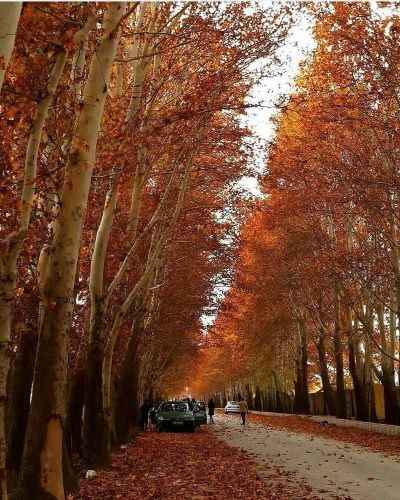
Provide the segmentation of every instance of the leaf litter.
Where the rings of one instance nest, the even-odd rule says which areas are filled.
[[[189,499],[196,500],[229,499],[249,499],[266,498],[279,500],[300,499],[318,499],[322,497],[312,495],[311,487],[302,482],[295,484],[288,480],[287,472],[267,465],[263,466],[264,471],[260,470],[260,466],[253,461],[248,453],[229,446],[218,440],[210,429],[202,427],[193,434],[177,432],[166,433],[146,432],[140,433],[133,442],[113,453],[109,470],[99,471],[96,478],[86,479],[83,475],[80,481],[80,491],[72,498],[79,500],[122,499],[126,500],[149,499]],[[275,479],[271,485],[271,477]]]

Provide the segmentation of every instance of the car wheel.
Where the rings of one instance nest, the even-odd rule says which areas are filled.
[[[194,433],[195,431],[195,425],[194,425],[190,427],[189,430],[190,433]]]

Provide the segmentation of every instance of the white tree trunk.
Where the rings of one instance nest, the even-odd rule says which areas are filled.
[[[4,417],[6,394],[6,384],[10,362],[10,348],[11,332],[12,310],[17,277],[17,266],[18,258],[23,241],[28,229],[34,196],[37,165],[37,160],[43,127],[46,119],[49,107],[53,100],[54,94],[63,71],[67,56],[64,51],[59,54],[50,76],[46,94],[38,104],[28,143],[25,161],[25,171],[24,184],[20,202],[20,213],[17,230],[7,238],[5,249],[0,251],[0,473],[1,477],[5,477],[5,459],[6,451],[5,440]],[[6,484],[1,484],[3,497],[6,488]]]
[[[97,19],[95,13],[88,4],[84,4],[84,8],[88,13],[88,19],[83,28],[75,35],[74,40],[75,44],[77,47],[73,58],[70,77],[71,83],[71,92],[74,98],[80,102],[83,96],[84,82],[83,78],[85,68],[86,54],[88,46],[88,36],[91,29],[95,26]]]
[[[76,124],[61,199],[61,206],[52,246],[52,251],[47,266],[43,294],[42,314],[43,314],[32,395],[32,401],[20,478],[20,496],[25,497],[33,488],[33,497],[38,489],[58,499],[64,499],[63,475],[60,458],[62,454],[62,440],[58,437],[62,430],[66,376],[67,344],[67,334],[71,324],[74,305],[74,288],[82,229],[94,164],[99,130],[105,104],[110,76],[120,37],[119,22],[126,11],[126,2],[110,3],[104,18],[104,32],[92,58],[84,93],[83,105]],[[40,483],[38,486],[35,470],[38,466],[40,472]]]
[[[22,2],[0,2],[0,90],[1,90],[6,70],[12,54],[19,19],[22,6]]]

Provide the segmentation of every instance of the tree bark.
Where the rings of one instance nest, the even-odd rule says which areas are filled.
[[[67,335],[71,324],[74,304],[74,288],[83,222],[95,159],[97,140],[106,97],[111,70],[120,36],[119,21],[126,10],[126,2],[110,4],[105,16],[104,32],[92,58],[88,79],[85,86],[83,106],[77,120],[61,198],[61,207],[53,241],[52,250],[47,267],[43,292],[44,299],[43,303],[39,345],[36,363],[31,406],[20,476],[19,498],[33,500],[53,497],[61,500],[65,498],[63,479],[62,461],[63,435],[63,419],[65,411],[65,396],[67,349]]]
[[[133,322],[129,341],[123,363],[119,380],[116,400],[115,417],[115,427],[117,444],[121,444],[127,442],[132,436],[134,429],[138,427],[139,417],[139,403],[138,390],[139,368],[139,362],[137,356],[137,352],[142,326],[141,315],[139,312]]]
[[[6,70],[11,57],[15,41],[16,34],[20,15],[22,6],[22,2],[2,2],[0,5],[0,92],[4,79]]]
[[[374,371],[383,385],[384,393],[385,423],[396,425],[400,423],[400,410],[397,398],[394,374],[394,367],[393,360],[391,359],[382,352],[381,372],[374,367]],[[392,309],[389,314],[390,318],[389,325],[389,347],[386,336],[386,326],[383,302],[380,302],[376,308],[381,339],[381,343],[383,351],[392,353],[394,345],[393,338],[393,331],[395,328],[395,319]],[[394,306],[393,298],[391,293],[391,307]],[[371,358],[371,364],[375,363]]]
[[[336,417],[345,419],[347,417],[346,404],[344,374],[343,349],[341,339],[340,310],[339,292],[335,289],[335,295],[334,314],[335,316],[333,344],[334,348],[334,355],[336,367]]]
[[[330,380],[329,375],[326,359],[326,354],[325,343],[323,334],[321,334],[317,342],[317,347],[320,369],[320,373],[323,386],[324,398],[325,403],[327,410],[328,415],[335,415],[335,400],[332,387]]]
[[[86,353],[84,421],[83,428],[83,459],[86,466],[90,469],[95,469],[108,466],[110,455],[110,436],[104,411],[103,392],[103,376],[102,371],[105,342],[105,326],[107,306],[107,300],[104,296],[103,284],[105,260],[107,248],[114,218],[117,200],[117,182],[114,182],[107,196],[100,225],[97,234],[92,259],[90,279],[91,311],[88,344]]]
[[[85,366],[82,358],[78,362],[75,371],[70,379],[67,397],[67,405],[65,431],[65,439],[68,452],[71,459],[73,453],[78,453],[82,457],[82,430],[83,414],[84,398],[85,394],[84,390],[85,382]]]
[[[349,358],[349,370],[352,377],[353,382],[354,392],[356,403],[356,416],[357,420],[368,421],[369,419],[368,400],[366,390],[358,373],[358,370],[356,364],[356,356],[355,352],[354,341],[350,338],[349,344],[349,348],[348,352]]]
[[[12,476],[12,482],[8,478],[9,485],[16,486],[18,475],[23,451],[24,441],[30,406],[30,397],[34,371],[35,356],[37,348],[38,337],[37,330],[33,328],[32,330],[22,332],[19,342],[17,351],[10,375],[9,380],[8,395],[9,395],[6,414],[7,444],[7,459],[6,463],[8,474]]]
[[[91,337],[87,348],[85,378],[85,394],[83,434],[83,459],[86,466],[91,469],[95,469],[109,466],[110,450],[110,441],[109,430],[104,412],[103,395],[103,379],[102,372],[104,353],[105,340],[104,335],[104,319],[100,311],[99,317],[93,319],[91,327]]]
[[[66,52],[62,50],[58,56],[51,73],[45,94],[39,102],[29,138],[25,160],[25,169],[24,184],[20,202],[21,206],[17,230],[7,238],[4,247],[0,252],[0,378],[0,486],[4,495],[4,487],[1,482],[5,476],[3,469],[5,465],[4,408],[4,403],[6,399],[6,388],[5,383],[7,379],[11,354],[9,346],[11,333],[12,310],[14,302],[14,294],[17,278],[17,264],[20,251],[29,226],[35,187],[37,160],[42,132],[50,105],[52,101],[66,61]]]
[[[297,378],[295,382],[295,405],[296,413],[303,414],[310,414],[310,407],[308,389],[308,364],[307,341],[305,327],[305,321],[303,317],[299,321],[299,338],[300,344],[296,370]]]

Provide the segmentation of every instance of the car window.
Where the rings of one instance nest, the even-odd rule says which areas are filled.
[[[198,402],[197,405],[197,409],[201,411],[205,411],[206,407],[205,408],[205,403],[203,402]]]
[[[165,412],[174,411],[182,412],[190,410],[187,403],[179,402],[164,402],[160,407],[160,411],[167,411]]]

